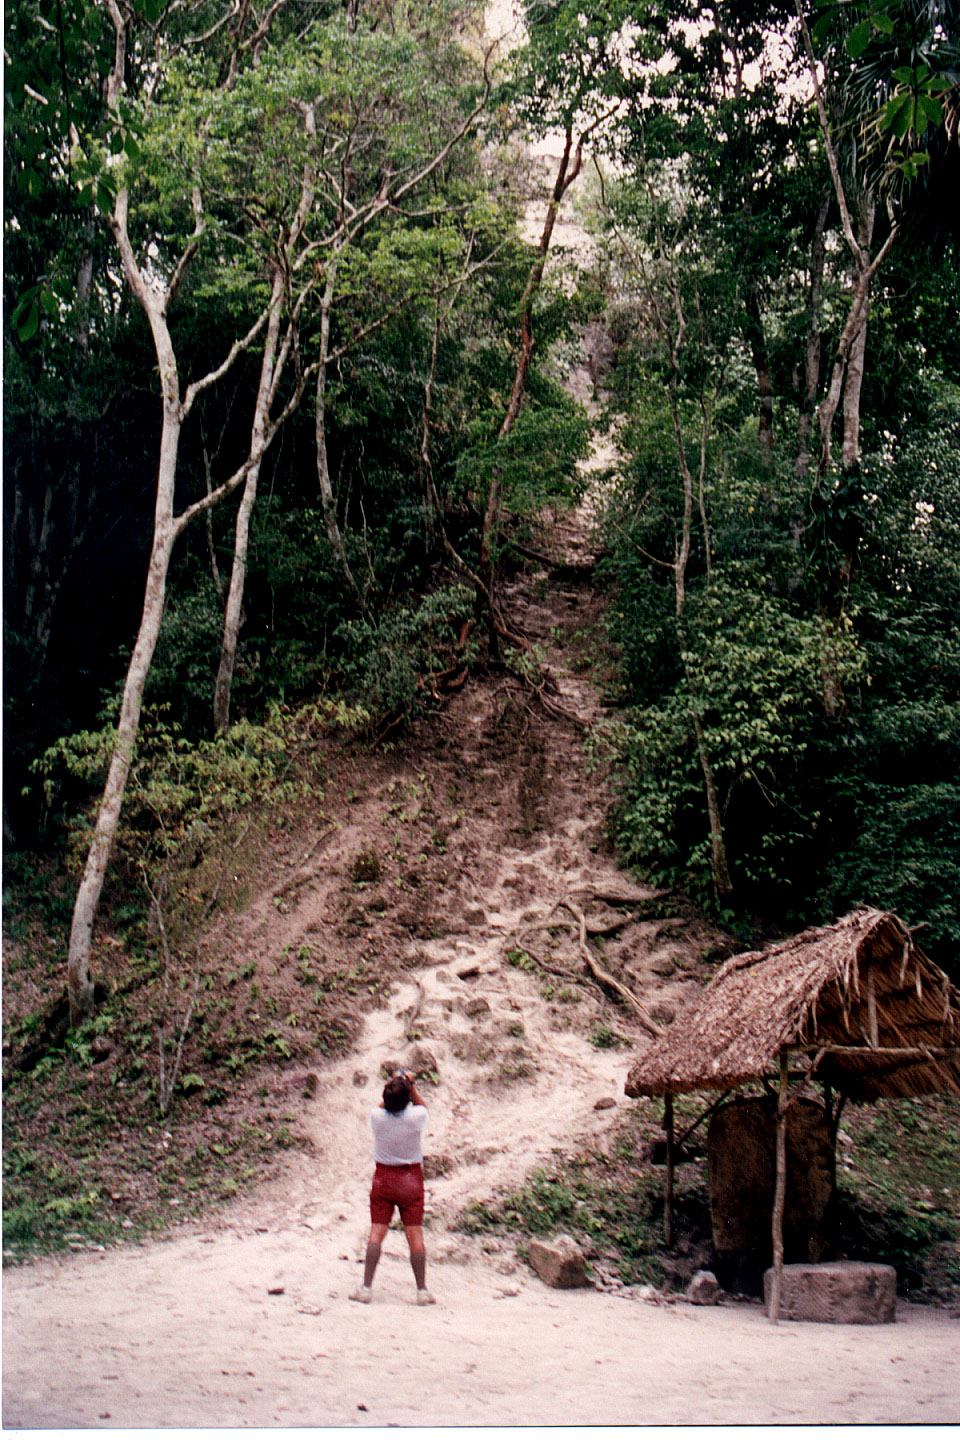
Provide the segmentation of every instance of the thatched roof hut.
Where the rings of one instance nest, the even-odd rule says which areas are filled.
[[[631,1097],[734,1088],[749,1081],[776,1075],[784,1051],[789,1052],[791,1067],[809,1068],[816,1079],[855,1099],[913,1096],[941,1092],[960,1094],[960,992],[918,946],[897,916],[872,909],[858,909],[831,926],[811,929],[765,950],[738,955],[725,962],[702,993],[632,1065],[625,1087]]]

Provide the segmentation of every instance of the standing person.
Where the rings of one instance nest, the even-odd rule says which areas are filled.
[[[425,1284],[426,1258],[423,1233],[424,1197],[422,1159],[422,1135],[429,1115],[410,1071],[397,1070],[385,1086],[381,1105],[371,1111],[370,1121],[374,1136],[375,1172],[370,1192],[371,1226],[366,1250],[363,1283],[349,1299],[369,1304],[372,1294],[372,1283],[381,1253],[381,1248],[396,1205],[405,1230],[417,1291],[417,1303],[423,1305],[435,1303]]]

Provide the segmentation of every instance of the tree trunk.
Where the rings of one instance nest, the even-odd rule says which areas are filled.
[[[152,543],[140,626],[126,674],[116,740],[88,854],[74,906],[68,948],[67,984],[71,1024],[75,1024],[93,1008],[94,990],[89,970],[93,926],[116,834],[127,783],[134,756],[145,684],[156,646],[164,610],[166,582],[175,540],[189,522],[230,493],[246,478],[246,464],[204,501],[189,506],[178,518],[174,516],[175,487],[180,434],[185,419],[198,395],[221,378],[254,340],[269,316],[263,312],[244,337],[233,342],[224,362],[190,387],[182,401],[176,356],[167,321],[168,310],[199,247],[205,229],[200,191],[195,187],[192,198],[196,228],[165,287],[158,285],[156,276],[146,279],[138,264],[128,231],[129,194],[121,185],[108,222],[118,250],[125,278],[150,325],[160,380],[163,415]],[[126,53],[126,22],[116,0],[105,0],[115,31],[115,54],[105,89],[106,109],[116,111],[122,90]],[[289,414],[302,393],[298,387],[296,398],[283,413]]]
[[[685,677],[691,700],[692,726],[703,780],[711,841],[711,870],[717,897],[721,902],[729,900],[734,892],[726,855],[721,811],[696,698],[685,670]],[[679,649],[682,655],[686,648],[683,623],[686,598],[685,579],[691,548],[693,509],[693,481],[685,453],[675,380],[671,386],[671,405],[673,424],[683,488],[683,511],[680,545],[675,563],[675,608]],[[679,344],[673,350],[674,366],[676,370]],[[684,327],[678,301],[681,341]],[[705,507],[701,506],[702,521],[706,527]],[[702,452],[705,445],[705,428],[702,434]]]
[[[757,380],[758,404],[758,449],[761,466],[764,471],[771,471],[774,460],[773,387],[769,356],[756,284],[751,281],[747,289],[744,302],[747,316],[746,335],[750,347]]]
[[[256,497],[260,468],[259,460],[247,473],[236,522],[233,564],[226,606],[220,658],[214,693],[213,713],[214,729],[218,733],[226,729],[229,722],[230,703],[238,637],[242,613],[251,516]],[[282,273],[278,266],[274,272],[268,321],[251,437],[251,454],[262,454],[274,378],[284,285]]]
[[[330,473],[326,440],[326,386],[329,351],[330,321],[337,266],[335,256],[328,262],[321,305],[320,351],[317,375],[315,419],[315,440],[317,472],[326,532],[329,542],[349,588],[356,598],[361,608],[366,609],[363,598],[348,562],[337,518],[336,505]]]
[[[166,580],[176,531],[173,521],[173,499],[181,421],[175,361],[171,348],[161,362],[164,390],[164,408],[153,538],[140,627],[126,675],[116,740],[92,840],[73,910],[68,952],[68,991],[71,1026],[92,1011],[94,989],[90,973],[90,956],[93,925],[112,849],[136,744],[144,688],[157,640],[164,609]],[[164,358],[174,368],[165,369]]]
[[[727,861],[721,814],[714,778],[707,751],[702,723],[699,714],[695,713],[693,719],[693,728],[704,785],[711,842],[711,868],[717,899],[722,902],[729,900],[733,894],[733,886]]]
[[[858,328],[852,339],[848,356],[843,398],[843,436],[841,462],[843,471],[848,474],[859,470],[860,454],[860,411],[868,324],[870,281],[867,277],[861,320]],[[872,241],[875,217],[875,208],[872,196],[866,195],[863,202],[859,241],[865,256]]]
[[[804,369],[800,399],[797,435],[797,454],[795,464],[795,475],[802,479],[808,477],[810,468],[812,431],[820,378],[822,344],[820,326],[820,313],[826,250],[826,225],[830,210],[831,188],[825,186],[816,218],[811,246],[808,321]]]

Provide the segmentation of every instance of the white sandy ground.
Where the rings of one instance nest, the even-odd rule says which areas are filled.
[[[203,1236],[61,1263],[47,1262],[7,1275],[4,1287],[4,1428],[391,1426],[956,1422],[960,1419],[960,1326],[936,1311],[901,1305],[895,1326],[853,1327],[787,1323],[772,1327],[759,1306],[734,1305],[708,1309],[630,1301],[590,1290],[554,1293],[532,1278],[506,1282],[489,1263],[433,1264],[430,1279],[439,1300],[435,1307],[413,1307],[413,1283],[399,1237],[391,1236],[370,1307],[349,1303],[345,1295],[357,1279],[355,1218],[319,1236],[301,1228],[219,1235],[211,1244]]]
[[[863,1327],[768,1322],[759,1304],[697,1309],[681,1301],[658,1304],[590,1290],[550,1291],[516,1258],[509,1240],[469,1238],[447,1228],[470,1189],[525,1168],[564,1135],[569,1147],[581,1131],[593,1133],[616,1111],[592,1112],[594,1095],[615,1092],[612,1057],[565,1033],[559,1051],[537,1047],[542,1072],[509,1100],[443,1052],[444,1086],[432,1095],[429,1153],[458,1152],[457,1139],[495,1153],[428,1183],[428,1281],[439,1303],[417,1308],[403,1234],[390,1231],[370,1306],[348,1302],[361,1273],[369,1177],[367,1112],[381,1082],[370,1062],[399,1039],[412,984],[396,991],[389,1008],[370,1017],[357,1053],[324,1074],[313,1114],[316,1155],[298,1157],[285,1180],[234,1206],[220,1221],[187,1225],[170,1241],[44,1261],[4,1273],[3,1422],[5,1428],[561,1425],[960,1422],[960,1323],[933,1309],[901,1305],[895,1325]],[[509,975],[515,997],[528,976]],[[440,992],[448,981],[428,976]]]

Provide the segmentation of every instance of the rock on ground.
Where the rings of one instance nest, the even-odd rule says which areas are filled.
[[[557,1289],[568,1289],[588,1285],[584,1255],[570,1236],[561,1235],[550,1241],[531,1241],[528,1252],[529,1263],[545,1284]]]

